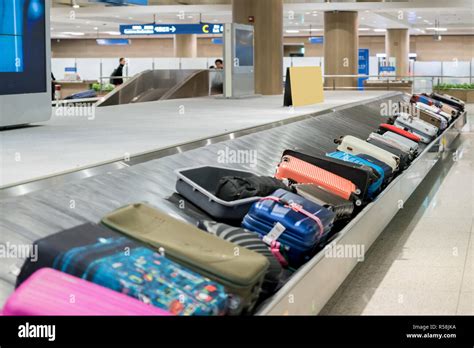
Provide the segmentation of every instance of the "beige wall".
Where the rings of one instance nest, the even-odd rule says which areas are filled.
[[[173,57],[173,39],[169,39],[131,39],[132,44],[128,46],[98,46],[94,39],[62,39],[58,42],[52,39],[52,56],[56,58],[82,58],[117,57],[122,56],[134,58],[141,57]],[[410,53],[417,53],[417,61],[448,61],[456,58],[460,61],[471,60],[474,56],[474,36],[443,36],[441,41],[434,41],[431,36],[410,36]],[[359,48],[369,48],[371,56],[385,52],[385,36],[359,36]],[[198,57],[221,57],[223,46],[212,44],[210,38],[198,38]],[[323,44],[309,44],[307,37],[284,37],[284,43],[305,43],[305,56],[323,56]]]

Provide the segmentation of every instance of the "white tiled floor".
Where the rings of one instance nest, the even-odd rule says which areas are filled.
[[[436,166],[410,199],[376,241],[366,255],[365,261],[360,263],[341,286],[322,311],[321,315],[435,315],[474,314],[474,136],[474,117],[470,116],[469,124],[460,138],[459,157],[458,161],[446,161]],[[474,115],[474,105],[469,105],[469,114]]]

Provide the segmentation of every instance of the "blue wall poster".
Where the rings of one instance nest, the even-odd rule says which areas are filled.
[[[359,49],[358,60],[358,74],[362,74],[367,75],[369,74],[369,49]],[[369,79],[366,77],[362,78],[358,78],[358,88],[359,90],[363,90],[363,81]]]

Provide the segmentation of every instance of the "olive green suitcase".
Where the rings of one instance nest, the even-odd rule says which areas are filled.
[[[109,227],[148,244],[178,263],[207,277],[212,279],[225,286],[232,299],[230,304],[231,314],[238,314],[242,312],[250,312],[258,299],[264,277],[269,266],[269,263],[265,256],[220,239],[201,230],[196,227],[176,219],[144,203],[140,203],[122,207],[103,217],[102,223]]]

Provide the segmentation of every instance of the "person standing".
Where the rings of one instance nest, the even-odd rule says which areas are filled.
[[[113,72],[111,76],[112,77],[111,82],[116,87],[124,83],[122,78],[119,78],[123,76],[123,69],[126,63],[126,62],[125,58],[120,58],[119,61],[119,65]]]

